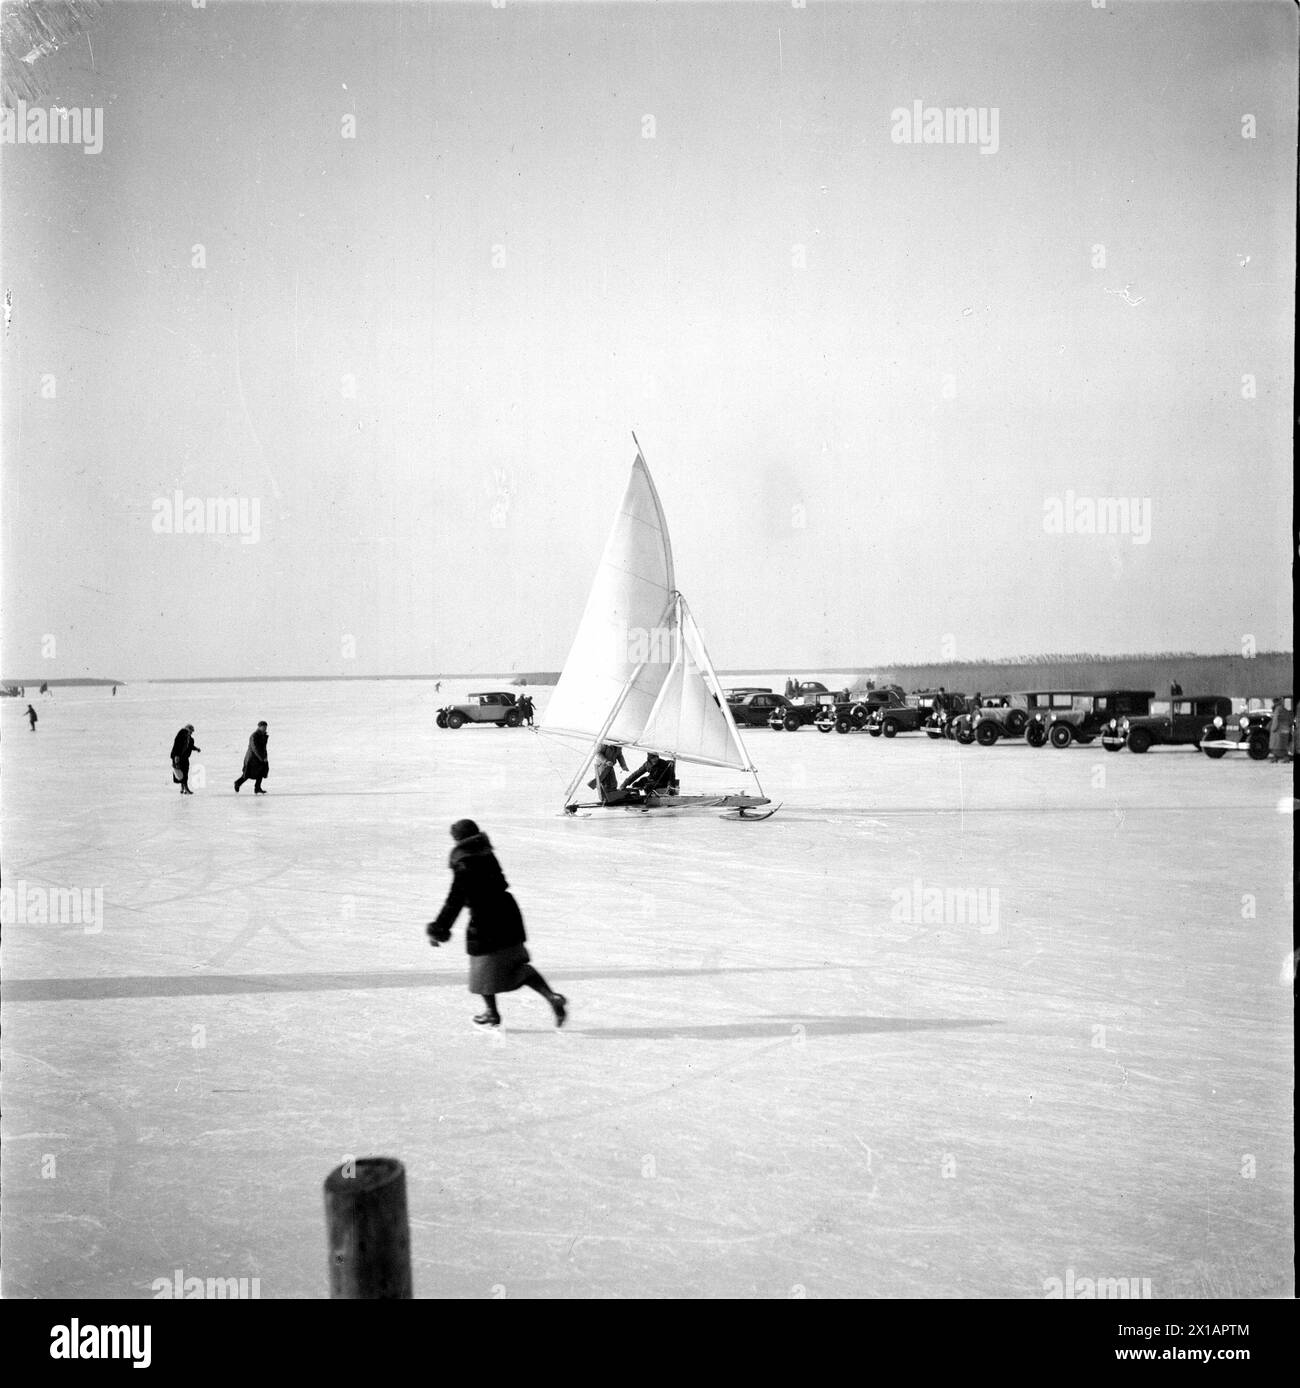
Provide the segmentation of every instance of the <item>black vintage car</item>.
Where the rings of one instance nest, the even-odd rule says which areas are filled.
[[[806,708],[797,707],[783,695],[769,692],[755,692],[727,699],[727,710],[738,725],[746,727],[757,727],[772,726],[775,717],[777,726],[795,732],[806,723],[811,721],[816,711],[812,705]]]
[[[1029,722],[1028,701],[1038,696],[1021,693],[1013,693],[989,698],[982,698],[980,707],[968,715],[970,735],[965,734],[964,719],[958,719],[955,735],[958,741],[966,742],[973,740],[983,747],[990,747],[1004,739],[1016,740],[1024,736]]]
[[[1132,753],[1143,754],[1155,745],[1192,746],[1199,750],[1204,729],[1218,717],[1221,728],[1232,715],[1232,702],[1229,697],[1218,695],[1173,698],[1167,712],[1111,718],[1100,736],[1104,747],[1110,752],[1126,745]]]
[[[1065,749],[1075,741],[1087,746],[1101,735],[1110,721],[1148,714],[1154,691],[1112,689],[1099,691],[1056,690],[1032,692],[1026,696],[1029,721],[1025,730],[1026,741],[1039,748],[1049,741],[1054,748]]]
[[[1237,716],[1216,717],[1201,730],[1200,749],[1210,759],[1220,759],[1229,752],[1246,752],[1250,759],[1258,761],[1267,760],[1269,753],[1273,698],[1252,697],[1247,700],[1245,709]],[[1281,696],[1285,707],[1294,715],[1294,700],[1292,696]]]
[[[875,736],[880,736],[880,725],[872,721],[872,715],[880,709],[906,708],[906,701],[901,689],[896,686],[889,686],[870,690],[839,700],[833,705],[833,721],[822,718],[816,723],[820,730],[829,731],[832,726],[838,734],[865,731]]]
[[[934,690],[923,690],[906,696],[901,707],[879,707],[872,712],[867,731],[874,735],[877,733],[891,739],[901,733],[922,731],[938,713],[947,710],[950,696],[945,692]],[[960,696],[956,696],[956,700],[964,704]]]

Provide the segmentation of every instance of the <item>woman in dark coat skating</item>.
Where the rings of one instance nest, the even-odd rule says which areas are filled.
[[[552,989],[531,964],[522,917],[488,839],[473,821],[461,819],[450,827],[455,844],[448,861],[454,878],[446,902],[437,917],[425,929],[433,946],[449,941],[452,927],[462,908],[470,909],[465,943],[470,957],[469,991],[483,996],[485,1011],[473,1019],[477,1024],[495,1027],[501,1023],[495,995],[527,986],[545,996],[553,1009],[557,1026],[563,1026],[567,1015],[566,999]]]

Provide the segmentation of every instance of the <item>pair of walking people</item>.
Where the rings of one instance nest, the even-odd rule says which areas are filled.
[[[261,783],[269,774],[267,747],[269,734],[266,721],[260,721],[250,739],[244,760],[242,774],[234,783],[234,789],[237,794],[242,785],[250,779],[254,781],[254,793],[266,794]],[[170,753],[174,784],[179,784],[181,795],[194,794],[189,786],[190,759],[193,753],[201,752],[194,739],[195,726],[187,723],[176,734]]]
[[[466,947],[470,960],[469,991],[482,997],[485,1010],[473,1019],[479,1025],[497,1027],[502,1023],[496,996],[527,986],[540,994],[550,1003],[557,1026],[563,1026],[567,1016],[567,998],[554,991],[531,963],[522,916],[487,837],[472,820],[462,819],[450,826],[455,845],[448,861],[454,878],[446,901],[437,917],[425,927],[431,945],[437,947],[450,939],[452,927],[461,911],[468,908],[469,918],[466,930]]]

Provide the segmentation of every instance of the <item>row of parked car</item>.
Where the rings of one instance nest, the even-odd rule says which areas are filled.
[[[1192,746],[1214,760],[1232,752],[1244,752],[1253,760],[1267,759],[1274,697],[1233,700],[1226,695],[1171,696],[1166,708],[1153,710],[1154,691],[1115,689],[1101,691],[1051,690],[1020,691],[994,696],[968,695],[941,689],[905,693],[896,685],[857,694],[833,693],[820,684],[809,681],[789,696],[750,686],[728,691],[728,708],[737,724],[793,732],[809,725],[824,733],[862,733],[889,738],[911,732],[989,747],[1002,740],[1021,740],[1036,748],[1049,744],[1058,749],[1099,741],[1109,753],[1126,749],[1140,755],[1157,745]],[[1282,696],[1286,708],[1293,714],[1293,696]]]

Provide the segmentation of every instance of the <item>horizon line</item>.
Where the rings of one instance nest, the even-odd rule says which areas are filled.
[[[1237,652],[1162,651],[1103,654],[1081,652],[967,659],[878,661],[868,665],[842,666],[812,665],[801,666],[752,664],[717,670],[720,677],[788,669],[812,669],[828,675],[872,675],[888,670],[993,666],[1012,667],[1039,664],[1095,663],[1139,660],[1182,659],[1259,659],[1267,657],[1294,657],[1294,650],[1262,650],[1249,657]],[[355,681],[431,681],[500,678],[515,680],[525,676],[560,676],[561,670],[505,671],[499,670],[435,673],[318,674],[136,677],[133,681],[89,676],[18,678],[0,677],[0,686],[21,686],[45,684],[52,686],[154,684]]]

